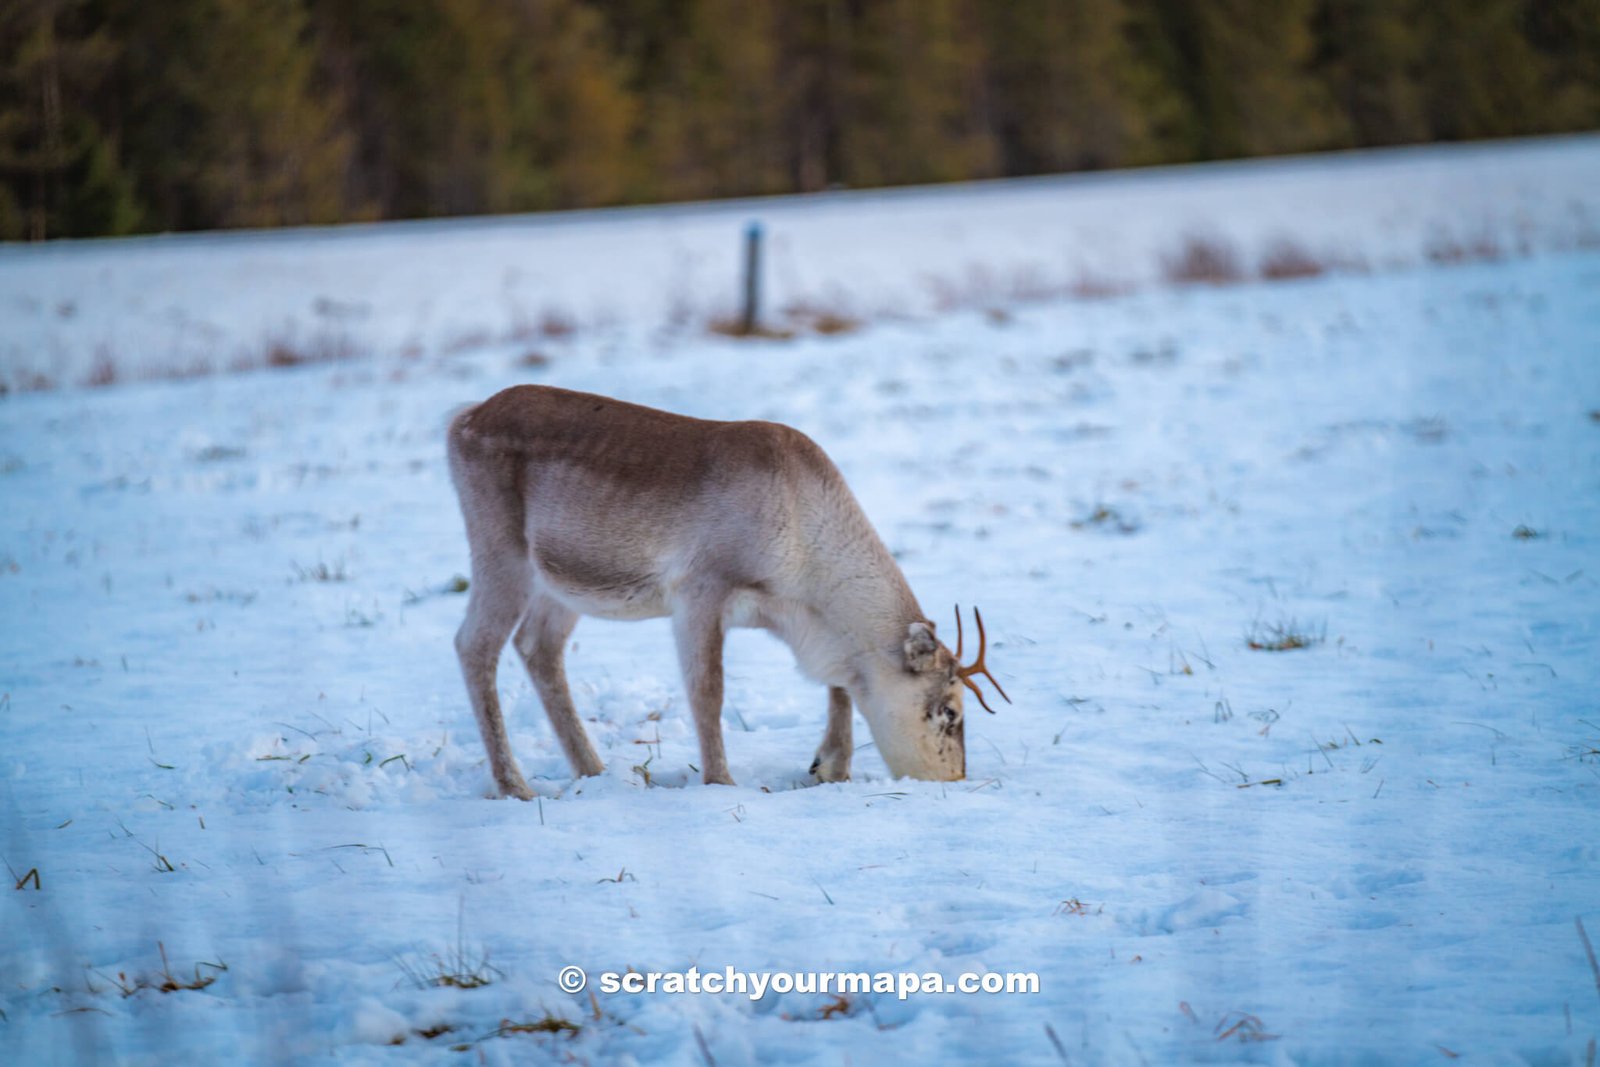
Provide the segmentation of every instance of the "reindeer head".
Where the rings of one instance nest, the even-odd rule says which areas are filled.
[[[989,679],[1001,697],[1011,702],[985,666],[986,639],[981,616],[975,609],[979,633],[979,650],[973,664],[963,667],[960,662],[963,644],[961,617],[957,606],[958,647],[954,653],[936,639],[933,622],[919,620],[909,625],[903,647],[903,662],[898,670],[888,670],[869,687],[869,699],[861,705],[882,756],[894,776],[939,781],[961,780],[965,775],[963,687],[972,691],[986,711],[992,712],[973,678],[980,674]]]

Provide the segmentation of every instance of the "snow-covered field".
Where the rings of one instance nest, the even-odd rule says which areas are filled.
[[[413,1062],[1577,1063],[1594,1060],[1600,981],[1579,929],[1600,942],[1600,451],[1600,141],[1588,139],[524,221],[0,248],[0,372],[13,387],[71,384],[106,363],[115,387],[14,392],[0,402],[0,854],[20,888],[0,891],[0,1043],[6,1063]],[[500,666],[513,742],[539,802],[495,801],[452,649],[467,551],[442,456],[450,410],[519,381],[546,381],[714,418],[773,418],[803,428],[834,456],[940,626],[956,602],[983,606],[994,669],[1016,704],[968,719],[968,782],[891,781],[868,745],[849,784],[813,785],[805,773],[823,726],[824,692],[795,675],[784,647],[747,631],[729,640],[726,728],[735,788],[703,787],[666,623],[581,623],[567,660],[576,698],[608,773],[575,783],[514,655]],[[602,994],[601,972],[699,970],[1037,973],[1033,995]],[[728,306],[739,227],[752,216],[768,224],[772,300],[846,304],[865,329],[745,343],[705,334],[697,317]],[[1370,271],[1221,287],[1156,285],[1160,257],[1192,232],[1221,235],[1247,258],[1281,235]],[[137,380],[208,360],[213,369],[327,327],[351,361],[175,381]],[[1088,275],[1136,287],[1115,299],[1045,299]],[[590,989],[569,996],[555,982],[565,964],[587,969]],[[1432,256],[1427,247],[1445,236],[1479,250]],[[1310,647],[1261,650],[1287,634]]]
[[[205,235],[0,247],[0,391],[77,384],[108,377],[189,376],[266,362],[371,355],[408,360],[474,350],[496,342],[528,344],[575,325],[591,335],[623,326],[659,345],[701,333],[705,320],[734,309],[742,227],[757,219],[767,228],[767,305],[881,319],[1148,286],[1191,237],[1230,245],[1249,274],[1283,242],[1341,269],[1392,271],[1432,260],[1455,261],[1600,248],[1600,135],[1512,143],[1413,149],[902,190],[855,192],[677,207],[244,234]]]

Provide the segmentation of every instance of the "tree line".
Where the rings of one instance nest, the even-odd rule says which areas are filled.
[[[24,239],[525,211],[1023,175],[1354,147],[1582,130],[1600,127],[1600,0],[5,0],[0,6],[0,239]]]

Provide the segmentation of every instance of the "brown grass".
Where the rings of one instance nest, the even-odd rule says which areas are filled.
[[[864,327],[864,321],[845,306],[843,300],[830,305],[810,301],[797,301],[782,309],[781,315],[797,331],[808,331],[825,336],[834,336],[854,332]]]
[[[320,331],[303,338],[290,335],[270,336],[254,362],[254,366],[264,366],[270,368],[285,368],[350,361],[360,354],[351,337],[342,332]],[[251,364],[247,358],[245,365],[248,369]]]
[[[1003,293],[1011,301],[1022,303],[1036,303],[1059,299],[1062,294],[1061,286],[1050,282],[1044,270],[1036,265],[1022,265],[1012,269],[1004,280]]]
[[[948,312],[990,306],[1001,300],[1000,288],[992,272],[987,267],[975,264],[969,266],[961,276],[926,275],[922,281],[930,292],[936,309],[942,312]]]
[[[548,1013],[540,1019],[524,1022],[514,1022],[508,1018],[502,1019],[500,1025],[490,1036],[503,1036],[523,1033],[534,1034],[539,1033],[577,1035],[583,1030],[580,1025],[555,1015]]]
[[[531,318],[519,303],[512,301],[511,321],[501,340],[510,343],[529,343],[541,340],[549,342],[570,340],[579,332],[580,324],[576,316],[564,309],[556,306],[546,306]]]
[[[1215,286],[1236,284],[1247,277],[1238,252],[1231,243],[1217,236],[1189,234],[1175,252],[1162,256],[1163,276],[1170,285],[1211,285]]]
[[[20,393],[50,391],[58,387],[57,381],[41,371],[29,369],[16,371],[10,382],[0,380],[0,397],[14,391]]]
[[[1135,289],[1132,284],[1086,270],[1081,270],[1067,287],[1066,294],[1077,300],[1106,300],[1128,295]]]
[[[196,991],[206,988],[215,982],[217,974],[228,971],[227,965],[221,961],[214,963],[199,961],[193,967],[193,979],[176,977],[171,971],[163,943],[158,941],[158,949],[161,959],[161,971],[154,975],[139,974],[130,978],[125,972],[119,972],[115,978],[100,974],[116,986],[124,998],[130,997],[144,990],[153,990],[165,994],[181,991]],[[203,974],[199,971],[202,966],[209,968],[211,973]]]
[[[1279,238],[1271,243],[1263,254],[1258,267],[1259,277],[1273,281],[1298,279],[1318,276],[1328,271],[1328,265],[1299,243],[1289,238]]]
[[[1252,650],[1278,652],[1309,648],[1325,642],[1325,629],[1314,632],[1307,628],[1302,628],[1298,623],[1292,620],[1265,625],[1259,621],[1253,623],[1246,637],[1247,647]]]
[[[456,336],[442,345],[441,350],[445,355],[454,355],[464,352],[483,348],[493,344],[495,339],[488,330],[480,328],[463,333]]]
[[[1072,521],[1070,525],[1072,529],[1110,531],[1126,535],[1138,532],[1140,528],[1140,523],[1121,514],[1116,508],[1102,504],[1097,506],[1082,519]]]
[[[819,334],[831,336],[855,331],[861,328],[862,324],[861,320],[847,315],[829,312],[823,312],[811,321],[810,325],[813,331]]]
[[[216,363],[204,356],[195,356],[183,363],[178,363],[149,372],[147,376],[155,380],[170,381],[184,381],[210,376],[217,372]],[[253,364],[246,361],[235,362],[230,370],[247,371],[255,369],[260,364]]]
[[[569,338],[577,332],[578,324],[575,318],[569,314],[558,309],[548,309],[543,312],[538,321],[537,327],[539,334],[548,339],[556,340]]]
[[[1457,265],[1500,261],[1506,258],[1505,249],[1495,237],[1485,231],[1462,239],[1448,232],[1439,232],[1430,237],[1424,247],[1424,256],[1432,263],[1438,265]]]
[[[102,345],[97,349],[94,361],[84,381],[84,385],[91,388],[102,388],[113,385],[119,380],[120,376],[116,363],[112,358],[109,349]]]
[[[278,368],[297,366],[311,362],[310,358],[300,351],[285,343],[279,342],[274,342],[267,347],[264,354],[263,361],[266,366]]]
[[[734,316],[718,316],[709,321],[706,329],[714,335],[738,339],[791,341],[796,335],[796,330],[788,328],[768,326],[758,322],[750,329],[745,328],[742,317]]]
[[[993,268],[984,264],[973,264],[957,275],[924,275],[921,282],[930,292],[934,306],[939,311],[978,310],[990,315],[1009,306],[1035,304],[1057,301],[1073,296],[1093,295],[1094,283],[1076,286],[1052,277],[1046,269],[1037,263],[1023,263],[1004,268]],[[1108,294],[1121,289],[1107,282]]]

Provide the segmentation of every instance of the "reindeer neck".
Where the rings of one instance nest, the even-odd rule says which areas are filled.
[[[807,564],[809,593],[806,608],[818,632],[810,634],[805,647],[795,649],[805,667],[837,685],[841,672],[860,676],[874,659],[898,659],[910,624],[925,617],[897,562],[858,509],[813,532]]]

